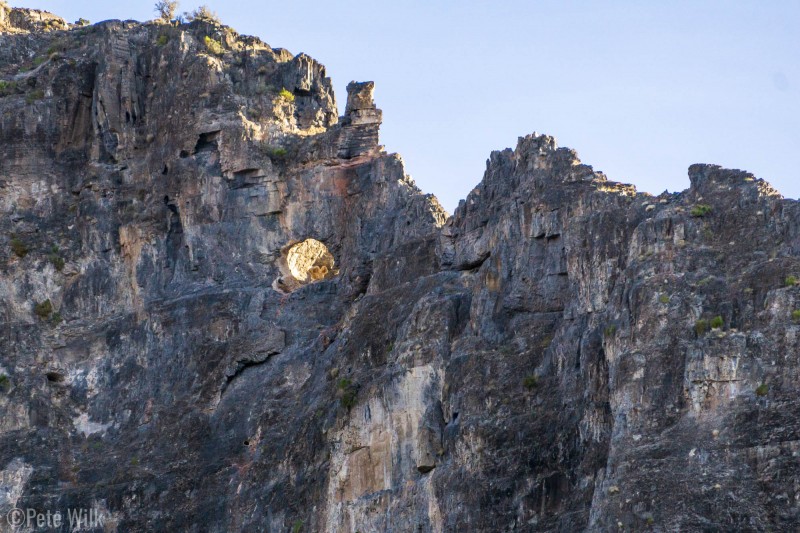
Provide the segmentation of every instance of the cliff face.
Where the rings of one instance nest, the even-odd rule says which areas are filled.
[[[404,173],[401,159],[378,146],[379,111],[372,100],[372,83],[350,84],[345,116],[338,118],[331,85],[323,66],[206,20],[180,25],[111,21],[81,28],[39,11],[0,9],[0,308],[0,510],[95,508],[110,531],[422,531],[793,530],[800,524],[800,424],[799,373],[800,288],[787,277],[800,275],[800,207],[749,174],[708,165],[692,165],[690,190],[654,197],[608,180],[545,135],[521,138],[516,149],[492,153],[482,182],[449,219],[433,197],[422,194]]]

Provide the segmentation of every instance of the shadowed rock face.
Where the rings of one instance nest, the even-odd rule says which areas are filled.
[[[748,173],[701,164],[690,167],[691,189],[654,197],[609,181],[547,135],[521,137],[516,149],[492,153],[483,179],[450,218],[405,175],[400,158],[381,150],[372,83],[351,83],[344,117],[339,117],[325,68],[303,54],[296,56],[204,20],[181,25],[111,21],[81,28],[37,12],[0,9],[0,316],[0,510],[94,508],[110,531],[422,531],[795,530],[800,524],[800,345],[800,287],[786,279],[800,274],[800,207]],[[307,278],[284,288],[291,248],[314,238],[302,266]]]

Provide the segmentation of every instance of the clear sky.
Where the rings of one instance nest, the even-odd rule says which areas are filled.
[[[620,2],[466,0],[338,1],[331,0],[226,2],[209,0],[205,3],[241,34],[257,35],[272,46],[306,53],[325,64],[334,83],[341,112],[349,80],[376,81],[376,102],[384,111],[382,142],[390,152],[399,152],[420,188],[435,194],[449,211],[480,181],[490,151],[515,146],[517,137],[536,131],[556,136],[560,145],[575,148],[583,161],[615,180],[637,184],[638,190],[657,193],[687,188],[686,170],[691,163],[713,163],[746,170],[773,183],[786,197],[800,197],[800,175],[796,161],[800,147],[800,0]],[[11,0],[10,4],[49,10],[72,21],[83,17],[95,22],[111,18],[144,20],[154,18],[153,1]],[[182,3],[180,11],[194,9],[200,3]]]

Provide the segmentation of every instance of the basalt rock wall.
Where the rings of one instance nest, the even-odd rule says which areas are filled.
[[[74,26],[48,13],[0,7],[0,448],[0,511],[96,509],[104,531],[790,531],[800,526],[800,339],[800,207],[746,172],[705,165],[690,166],[691,189],[655,197],[609,180],[545,134],[522,137],[515,148],[491,153],[483,179],[450,217],[404,173],[402,159],[379,146],[380,111],[373,102],[373,83],[350,83],[345,114],[340,118],[325,68],[304,54],[294,55],[206,19],[183,23],[116,21]]]

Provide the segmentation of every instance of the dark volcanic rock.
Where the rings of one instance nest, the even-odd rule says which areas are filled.
[[[15,507],[65,513],[70,508],[96,509],[110,531],[792,531],[800,527],[800,408],[798,360],[800,289],[790,277],[800,275],[800,207],[748,173],[701,164],[690,167],[691,189],[655,197],[608,180],[546,135],[521,138],[516,149],[491,153],[484,178],[450,218],[405,175],[400,157],[386,154],[377,143],[381,114],[372,100],[372,83],[350,83],[345,116],[339,118],[324,66],[206,20],[181,25],[111,21],[80,28],[41,11],[0,9],[0,411],[0,513]]]

